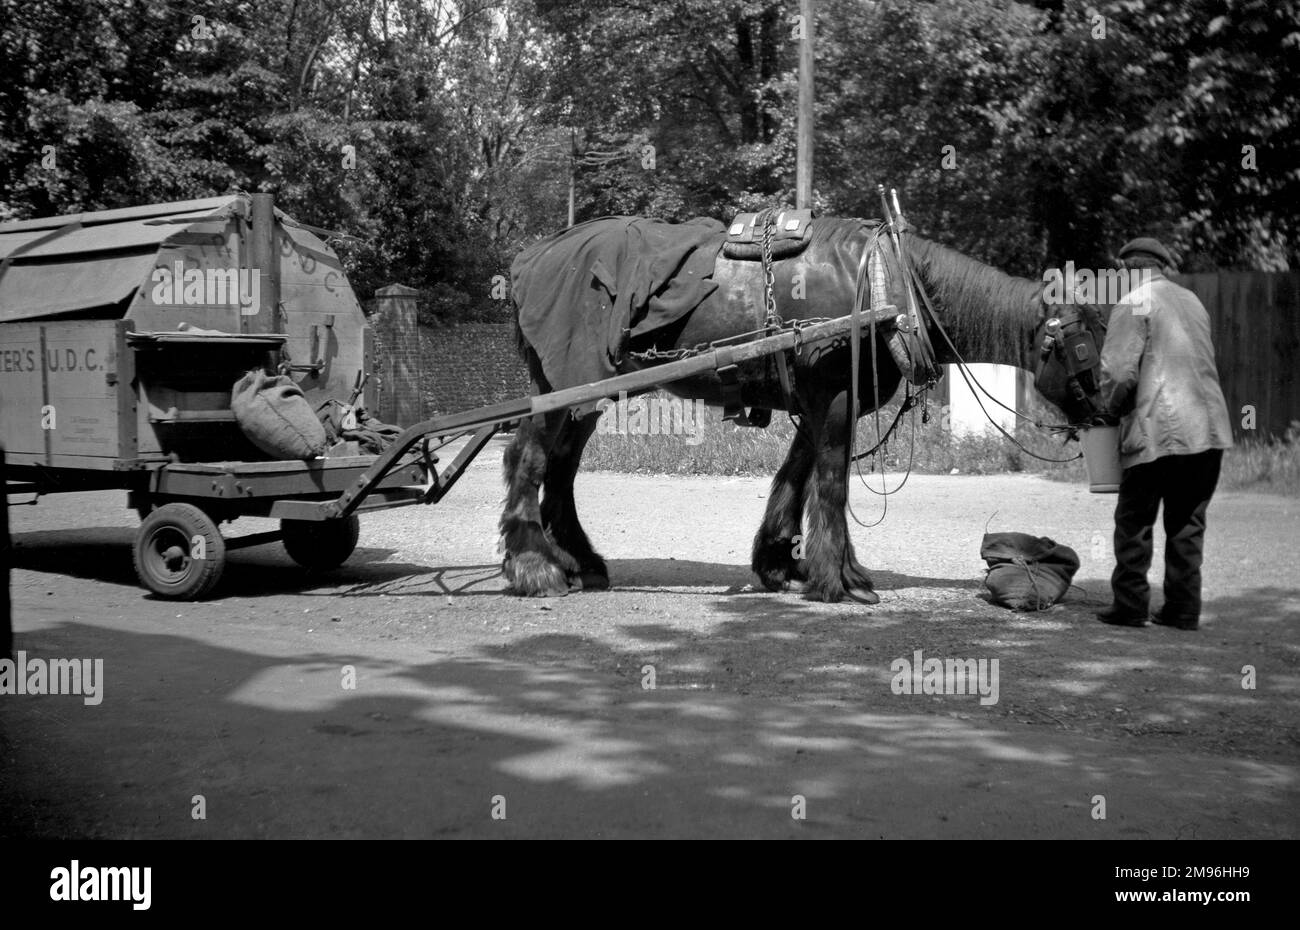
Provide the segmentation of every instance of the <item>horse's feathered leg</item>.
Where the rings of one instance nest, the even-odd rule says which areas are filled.
[[[817,436],[817,446],[812,479],[808,485],[809,530],[806,550],[808,579],[805,598],[836,603],[846,597],[864,603],[873,604],[879,602],[869,575],[857,561],[848,534],[846,513],[849,454],[847,429],[848,413],[847,393],[841,392],[830,401]]]
[[[801,538],[806,485],[815,463],[813,422],[806,418],[793,439],[785,460],[773,479],[764,518],[754,540],[751,567],[768,591],[780,591],[801,588],[807,579],[805,562],[800,557],[806,542]]]
[[[572,557],[577,564],[582,588],[590,590],[608,589],[608,572],[604,559],[595,552],[578,518],[574,496],[574,482],[585,446],[598,425],[599,412],[580,419],[567,418],[548,460],[542,492],[540,511],[542,524],[554,543]]]
[[[523,420],[504,456],[504,475],[507,488],[505,508],[499,524],[504,555],[503,572],[516,593],[532,596],[558,596],[569,592],[569,576],[578,574],[578,563],[548,536],[543,525],[538,493],[547,473],[548,458],[568,416],[567,411],[560,411]]]

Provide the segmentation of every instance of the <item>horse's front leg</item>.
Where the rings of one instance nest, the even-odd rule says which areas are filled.
[[[807,579],[805,561],[799,556],[803,546],[802,527],[806,486],[815,461],[815,439],[813,421],[806,417],[796,433],[785,460],[773,479],[764,518],[754,540],[751,567],[765,588],[770,591],[802,590]]]
[[[807,585],[805,598],[837,603],[845,598],[868,604],[879,603],[869,573],[857,562],[848,532],[846,512],[849,464],[848,408],[847,395],[840,392],[830,403],[817,440],[812,480],[808,486],[809,533],[807,543]]]
[[[545,530],[539,500],[539,490],[546,477],[549,455],[569,413],[562,410],[547,415],[528,418],[522,421],[514,439],[504,455],[504,475],[507,488],[505,507],[500,522],[504,574],[516,593],[528,596],[558,596],[568,593],[569,577],[579,574],[579,566],[572,556],[554,542]]]

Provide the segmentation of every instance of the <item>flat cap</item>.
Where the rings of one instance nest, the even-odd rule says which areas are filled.
[[[1153,256],[1169,266],[1176,266],[1177,262],[1167,247],[1157,239],[1149,237],[1140,237],[1128,241],[1120,250],[1118,255],[1121,259],[1132,254],[1141,253]]]

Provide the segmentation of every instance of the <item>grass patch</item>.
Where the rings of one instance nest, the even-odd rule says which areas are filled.
[[[1292,421],[1283,439],[1255,440],[1241,442],[1225,453],[1219,484],[1219,488],[1259,490],[1291,496],[1300,496],[1300,421]]]
[[[693,415],[677,422],[672,433],[651,435],[596,432],[582,460],[582,470],[665,475],[773,475],[782,464],[795,431],[786,415],[777,412],[767,430],[744,428],[722,420],[720,409],[703,408],[697,424]],[[919,410],[915,414],[914,447],[911,414],[905,417],[884,451],[885,467],[893,473],[906,469],[910,458],[915,473],[980,475],[1013,473],[1034,474],[1063,482],[1087,484],[1086,467],[1081,459],[1060,463],[1044,462],[1020,450],[1000,434],[954,436],[942,421],[937,405],[931,404],[931,422],[922,425]],[[1241,442],[1225,455],[1219,488],[1224,489],[1250,489],[1300,497],[1300,423],[1296,421],[1283,440]],[[1078,442],[1062,443],[1060,437],[1026,424],[1015,429],[1016,438],[1029,450],[1048,459],[1069,459],[1081,451]],[[858,450],[866,450],[876,442],[874,419],[866,416],[858,424]],[[896,402],[881,410],[881,431],[887,429],[899,407]],[[1055,422],[1060,417],[1045,406],[1030,413],[1040,420]],[[645,397],[677,404],[677,399],[659,391]],[[865,459],[861,464],[864,472],[871,466]]]
[[[685,421],[696,428],[665,435],[597,433],[590,442],[581,467],[587,470],[658,474],[771,476],[781,466],[796,430],[784,413],[774,413],[772,424],[765,430],[740,427],[722,420],[720,409],[704,407],[697,425],[692,417]],[[925,474],[984,474],[1052,472],[1067,480],[1085,480],[1082,462],[1051,464],[1039,461],[1021,451],[1003,437],[978,435],[953,436],[943,423],[938,405],[930,404],[931,422],[922,425],[919,410],[905,416],[883,451],[885,466],[890,471],[904,470],[911,459],[913,471]],[[1031,450],[1047,458],[1062,459],[1078,454],[1077,443],[1062,447],[1060,439],[1029,426],[1016,429],[1017,439]],[[876,443],[874,417],[864,417],[858,424],[858,451],[865,451]],[[879,422],[882,434],[893,420],[899,405],[895,402],[882,409]],[[655,400],[677,401],[665,394],[655,393]],[[863,471],[870,466],[864,459]]]

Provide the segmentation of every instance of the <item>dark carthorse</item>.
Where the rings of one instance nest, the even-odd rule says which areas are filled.
[[[524,250],[511,267],[519,341],[536,393],[548,392],[661,363],[670,353],[770,329],[773,315],[765,305],[764,262],[723,256],[724,227],[708,221],[677,225],[617,216],[584,223]],[[772,591],[799,590],[812,600],[835,602],[848,598],[875,604],[872,580],[856,556],[846,527],[847,477],[850,459],[851,359],[857,341],[848,338],[788,355],[788,370],[765,359],[670,384],[670,392],[730,410],[790,410],[800,416],[800,427],[776,476],[752,549],[752,567],[764,587]],[[936,318],[922,318],[937,362],[994,362],[1032,369],[1047,318],[1041,281],[1017,278],[907,232],[897,239],[923,295],[907,294],[894,238],[861,219],[814,218],[805,249],[784,259],[771,255],[776,317],[781,324],[850,315],[861,296],[864,277],[871,280],[870,308],[907,308],[929,298]],[[608,587],[607,569],[579,522],[573,495],[574,475],[600,413],[590,407],[525,420],[504,457],[507,497],[501,523],[505,572],[516,593],[557,596],[573,589]],[[857,389],[859,414],[869,413],[893,396],[904,379],[894,330],[863,326]],[[1074,422],[1086,421],[1059,362],[1042,356],[1037,387]],[[803,559],[796,556],[796,536],[805,535]],[[1095,315],[1085,323],[1100,335]]]

